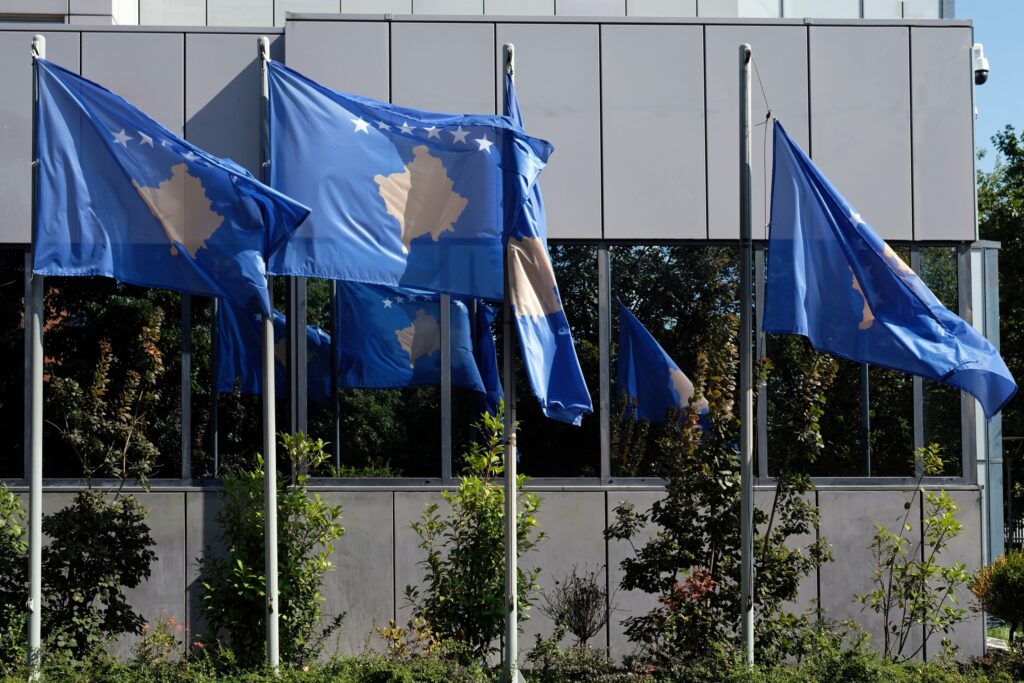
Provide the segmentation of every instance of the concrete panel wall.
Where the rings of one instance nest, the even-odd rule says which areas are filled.
[[[423,24],[393,24],[391,32],[391,94],[393,102],[404,106],[446,112],[468,112],[495,113],[495,100],[494,29],[492,24],[477,23]]]

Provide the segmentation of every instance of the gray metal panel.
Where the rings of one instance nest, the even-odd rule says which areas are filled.
[[[946,552],[937,556],[937,560],[942,564],[948,566],[958,561],[964,564],[968,573],[973,575],[982,564],[982,549],[980,541],[982,525],[982,495],[980,491],[953,491],[948,494],[961,509],[955,514],[957,519],[963,526],[963,532],[957,537],[951,540]],[[984,655],[985,639],[985,629],[984,620],[978,612],[971,610],[965,620],[958,625],[948,637],[958,647],[963,658],[979,656]],[[940,654],[941,646],[940,642],[944,634],[938,633],[930,639],[927,648],[928,659],[932,659]],[[965,588],[957,595],[959,606],[970,609],[971,605],[976,602],[969,590]],[[925,553],[929,550],[931,546],[926,546]]]
[[[605,238],[647,239],[704,239],[707,229],[703,54],[704,48],[703,29],[699,26],[602,26],[602,93]]]
[[[738,17],[738,0],[697,0],[697,10],[698,16],[705,17]]]
[[[188,627],[191,633],[200,634],[208,627],[202,611],[202,597],[204,592],[200,570],[197,560],[202,557],[219,558],[226,554],[226,548],[220,536],[221,531],[215,519],[223,506],[223,496],[220,492],[203,491],[186,493],[184,524],[185,541],[184,554],[187,565],[185,589],[188,606]]]
[[[783,0],[783,16],[794,18],[814,17],[821,18],[860,18],[860,0]]]
[[[48,15],[68,14],[69,0],[0,0],[0,13],[9,14]]]
[[[379,492],[326,492],[321,495],[326,503],[343,505],[341,525],[346,529],[344,536],[335,542],[335,550],[328,558],[335,570],[325,575],[321,591],[324,599],[322,627],[333,617],[343,611],[346,615],[343,627],[336,632],[334,642],[327,642],[325,653],[333,653],[336,647],[346,653],[359,653],[375,627],[384,627],[394,616],[394,581],[393,552],[395,540],[392,531],[392,508],[393,494],[387,490]]]
[[[90,25],[109,26],[114,25],[113,17],[109,15],[69,15],[66,22],[71,25]]]
[[[697,17],[697,0],[626,0],[626,7],[627,15],[632,16],[663,17]]]
[[[281,26],[285,24],[285,15],[289,12],[318,13],[336,13],[340,12],[341,6],[340,0],[274,0],[274,26]]]
[[[811,131],[812,156],[816,164],[857,211],[886,239],[912,239],[912,224],[909,29],[905,27],[863,27],[810,26]]]
[[[738,16],[746,18],[777,18],[782,16],[781,4],[783,0],[739,0],[738,7]]]
[[[902,18],[903,12],[903,2],[900,0],[863,0],[863,17],[874,19],[897,19]]]
[[[413,13],[427,15],[474,15],[483,14],[484,0],[413,0]]]
[[[112,15],[113,4],[112,0],[70,0],[68,7],[68,13],[73,14],[97,14]]]
[[[257,34],[224,34],[192,33],[186,35],[185,51],[186,77],[185,91],[186,133],[189,140],[212,154],[229,157],[259,176],[259,154],[260,74],[256,50]],[[280,60],[284,47],[283,36],[271,36],[271,55]]]
[[[139,0],[139,24],[146,25],[181,26],[194,25],[206,25],[206,0],[175,0],[171,3],[166,0]]]
[[[341,12],[348,14],[376,14],[383,13],[406,14],[412,14],[412,4],[413,0],[342,0],[341,5]]]
[[[328,22],[296,21],[286,26],[286,63],[292,68],[330,88],[351,92],[385,101],[389,99],[389,25],[384,22]]]
[[[881,618],[866,610],[855,599],[855,595],[868,593],[872,588],[872,577],[876,564],[868,549],[875,531],[875,524],[881,524],[891,530],[899,530],[906,514],[904,504],[911,496],[911,491],[837,491],[819,490],[820,533],[830,544],[834,561],[823,565],[820,569],[821,607],[831,620],[853,619],[872,635],[871,643],[876,647],[881,648],[883,630]],[[906,534],[913,548],[920,542],[919,499],[915,499],[915,504],[910,513],[911,531]],[[911,652],[921,644],[921,630],[916,628],[907,645]]]
[[[614,605],[618,607],[618,612],[613,612],[609,624],[609,652],[611,657],[618,660],[636,650],[635,644],[630,643],[624,632],[623,622],[627,617],[646,613],[658,606],[657,596],[634,590],[629,591],[619,590],[614,597]],[[664,492],[658,491],[622,492],[611,491],[607,493],[607,523],[612,524],[615,520],[614,508],[624,501],[632,503],[637,512],[647,512],[654,503],[664,497]],[[607,541],[607,562],[609,574],[609,588],[613,591],[619,589],[623,573],[620,566],[623,559],[635,557],[629,541]],[[657,528],[649,525],[632,543],[639,549],[656,534]]]
[[[30,46],[33,33],[20,31],[0,31],[0,100],[0,205],[4,206],[0,223],[0,243],[28,243],[31,239],[31,192],[32,64]],[[75,72],[79,71],[79,32],[46,32],[47,55],[50,60]]]
[[[212,26],[268,26],[273,25],[273,0],[207,0],[207,25]]]
[[[556,0],[556,15],[571,16],[624,16],[626,12],[626,0]]]
[[[973,74],[970,60],[971,32],[969,28],[914,28],[911,33],[913,132],[914,240],[973,240],[975,235],[973,140]]]
[[[711,239],[739,239],[739,135],[739,97],[736,79],[739,64],[738,47],[745,42],[750,43],[757,69],[765,86],[772,111],[798,143],[807,149],[809,124],[807,76],[806,26],[707,26],[706,31],[707,134],[708,227]],[[758,239],[766,237],[765,195],[770,193],[772,158],[772,143],[768,126],[760,125],[752,130],[752,221],[754,238]],[[754,124],[763,123],[766,109],[761,91],[755,81],[752,94],[752,116]]]
[[[175,33],[116,33],[91,32],[82,34],[82,74],[125,98],[148,115],[179,135],[183,133],[184,91],[184,35]]]
[[[541,505],[537,517],[539,529],[546,535],[536,552],[520,556],[520,568],[538,567],[542,570],[538,578],[540,589],[534,596],[534,607],[530,611],[522,637],[524,643],[533,641],[536,634],[546,637],[552,636],[555,624],[538,608],[544,604],[541,591],[551,591],[576,567],[578,577],[588,571],[596,572],[603,588],[605,579],[606,550],[603,535],[605,524],[605,494],[601,491],[586,492],[560,492],[541,495]],[[605,628],[588,643],[595,648],[603,648],[608,641]],[[562,644],[567,647],[574,643],[571,634]]]
[[[427,505],[431,503],[438,503],[440,514],[448,514],[450,508],[444,501],[439,492],[396,491],[394,498],[394,583],[396,620],[404,626],[413,612],[404,599],[405,588],[410,585],[420,587],[424,575],[423,568],[417,564],[425,558],[424,551],[419,548],[420,539],[410,525],[420,520]]]
[[[550,238],[600,238],[602,226],[601,195],[600,72],[599,35],[597,25],[579,24],[502,24],[497,26],[496,49],[501,70],[501,48],[504,43],[514,43],[516,48],[516,84],[526,128],[531,134],[549,141],[555,146],[555,152],[542,177]],[[501,103],[502,77],[500,71],[497,86],[497,103]]]
[[[506,16],[522,15],[529,16],[552,16],[555,12],[555,0],[484,0],[484,12],[489,15]]]
[[[492,24],[470,23],[394,23],[391,35],[392,83],[391,92],[393,101],[404,106],[445,112],[464,113],[494,113],[494,29]]]
[[[903,0],[902,6],[903,12],[903,18],[912,19],[938,19],[943,18],[942,0]],[[952,18],[952,14],[951,16],[944,18]]]

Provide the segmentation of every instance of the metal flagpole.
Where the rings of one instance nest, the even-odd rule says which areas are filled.
[[[518,592],[517,555],[517,473],[514,365],[515,343],[510,296],[509,266],[506,252],[504,283],[503,328],[505,346],[504,350],[505,432],[506,437],[504,479],[505,485],[505,570],[506,625],[503,680],[507,683],[517,683],[523,679],[518,670],[518,609],[517,600]],[[505,71],[514,80],[514,46],[507,42],[503,47]]]
[[[276,461],[276,438],[274,341],[273,318],[264,314],[262,322],[263,333],[262,358],[264,449],[265,560],[266,580],[266,634],[268,663],[273,670],[279,667],[278,557],[277,536]],[[264,181],[268,181],[269,155],[269,94],[267,68],[269,58],[269,39],[262,35],[258,40],[258,55],[261,67],[261,175]],[[268,275],[267,280],[268,294],[272,303],[272,281]]]
[[[751,286],[752,252],[751,149],[751,46],[743,43],[740,47],[740,211],[740,382],[741,518],[741,607],[742,639],[747,664],[752,666],[754,662],[753,574],[753,472],[752,453],[754,432],[753,425],[752,290]]]
[[[332,419],[332,430],[334,445],[334,465],[337,477],[341,467],[341,455],[340,402],[338,391],[339,354],[340,342],[339,334],[340,328],[337,300],[337,280],[329,280],[330,330],[331,337],[330,350],[330,369],[331,373],[330,388]]]
[[[30,452],[31,456],[30,477],[29,596],[28,661],[31,680],[40,680],[39,657],[41,642],[41,582],[42,536],[43,436],[43,310],[44,276],[36,274],[31,274],[31,302],[26,302],[29,313],[27,321],[31,328],[30,373],[28,380],[31,384]],[[33,230],[37,211],[36,200],[36,188],[38,172],[38,124],[37,105],[39,97],[36,59],[45,58],[45,38],[41,35],[34,35],[31,50],[33,61],[33,119],[32,208]]]

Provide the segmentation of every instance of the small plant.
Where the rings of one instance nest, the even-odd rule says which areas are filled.
[[[160,618],[153,624],[145,624],[140,639],[132,648],[133,658],[136,663],[150,665],[171,662],[182,652],[183,642],[188,640],[187,628],[182,624],[178,623],[173,616],[167,617],[162,612]]]
[[[502,460],[504,454],[502,405],[497,415],[484,414],[475,427],[483,437],[483,442],[474,442],[466,456],[467,467],[455,492],[444,491],[443,498],[452,511],[448,516],[441,516],[437,503],[428,505],[421,520],[412,525],[426,554],[419,564],[425,573],[422,589],[407,585],[405,592],[406,600],[413,608],[414,616],[426,622],[438,637],[461,644],[460,661],[480,660],[494,651],[494,643],[503,632],[505,607],[504,592],[504,492],[493,480],[504,472]],[[520,499],[516,530],[520,555],[532,551],[544,536],[536,530],[536,514],[541,501],[534,493],[522,493]],[[526,618],[539,569],[519,569],[518,598],[520,620]],[[521,476],[517,479],[521,487],[526,478]]]
[[[1009,643],[1013,644],[1017,635],[1017,630],[1024,622],[1024,550],[1011,550],[1004,555],[997,558],[991,565],[979,569],[970,585],[970,590],[978,598],[981,608],[990,615],[999,619],[1009,625]]]
[[[590,639],[599,633],[608,621],[610,612],[613,608],[609,603],[608,591],[598,579],[600,570],[580,571],[575,564],[571,571],[555,582],[555,588],[542,592],[543,604],[539,609],[558,626],[563,627],[576,638],[576,647],[585,647]]]
[[[945,491],[923,492],[922,483],[924,476],[941,474],[943,466],[939,445],[932,444],[916,450],[915,457],[921,464],[921,473],[911,497],[904,505],[906,513],[897,532],[878,524],[870,547],[876,566],[873,576],[873,589],[866,594],[856,596],[857,601],[881,616],[883,623],[883,653],[895,662],[904,662],[916,656],[936,633],[947,633],[966,616],[967,610],[958,606],[957,594],[971,579],[962,562],[947,566],[938,562],[950,541],[962,532],[962,526],[954,514],[960,509]],[[924,495],[927,506],[923,518],[920,540],[914,544],[907,535],[913,530],[911,515],[917,495]],[[908,651],[910,635],[923,627],[922,643]],[[922,554],[922,545],[925,541],[927,546]]]
[[[427,622],[422,619],[414,617],[410,619],[405,627],[399,626],[396,620],[389,620],[387,627],[379,627],[374,630],[384,640],[386,648],[386,656],[390,659],[397,661],[407,662],[419,657],[434,655],[442,650],[442,641],[435,635]]]
[[[307,490],[309,476],[299,468],[300,461],[312,471],[328,458],[322,439],[312,440],[300,433],[295,435],[280,434],[279,438],[296,474],[294,485],[280,475],[278,483],[279,599],[282,660],[294,665],[303,665],[317,657],[327,639],[340,627],[344,614],[336,615],[325,628],[319,630],[323,598],[319,591],[325,574],[333,568],[328,558],[345,529],[340,526],[341,506],[327,505],[320,496]],[[218,557],[210,550],[198,561],[203,577],[203,607],[214,637],[225,634],[229,637],[228,647],[239,661],[256,663],[264,660],[265,606],[263,459],[258,457],[256,467],[224,476],[225,504],[218,516],[222,540],[227,550],[226,557]]]
[[[25,525],[25,510],[17,496],[10,492],[4,484],[0,484],[0,677],[13,673],[24,660],[26,637],[26,613],[24,607],[27,597],[26,583],[28,546]]]

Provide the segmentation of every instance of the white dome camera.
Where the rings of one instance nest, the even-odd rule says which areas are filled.
[[[980,43],[976,43],[971,47],[972,60],[972,64],[974,75],[974,81],[976,85],[982,85],[988,80],[989,74],[989,61],[984,55],[983,45]]]

